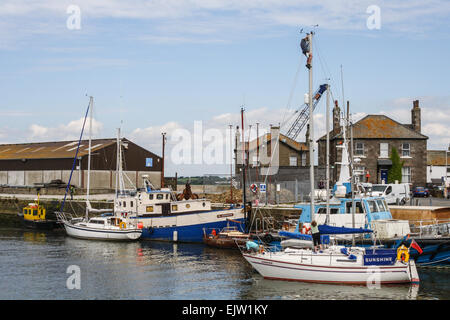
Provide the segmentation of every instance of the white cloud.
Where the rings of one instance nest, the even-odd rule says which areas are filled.
[[[79,118],[81,119],[71,121],[66,124],[62,124],[55,127],[47,127],[37,124],[33,124],[29,126],[28,132],[27,136],[29,137],[28,142],[59,141],[60,140],[75,140],[79,139],[81,131],[83,124],[84,118]],[[97,138],[103,127],[103,124],[94,119],[93,118],[92,125],[92,137],[93,139]],[[83,135],[83,139],[87,139],[89,135],[89,129],[90,121],[88,118],[86,122]]]

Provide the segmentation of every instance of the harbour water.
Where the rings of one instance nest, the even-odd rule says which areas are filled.
[[[378,289],[365,286],[345,286],[265,280],[248,265],[238,251],[209,248],[201,244],[190,244],[142,241],[130,243],[110,242],[80,240],[68,237],[62,232],[48,232],[30,231],[12,227],[0,227],[0,299],[13,300],[76,300],[95,299],[110,300],[115,299],[160,300],[287,300],[331,299],[336,300],[445,300],[450,299],[450,269],[419,268],[421,283],[419,287],[410,285],[382,286]],[[79,270],[79,289],[71,287],[70,283],[75,269]]]

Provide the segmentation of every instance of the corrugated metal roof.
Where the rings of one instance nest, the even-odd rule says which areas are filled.
[[[75,156],[78,144],[78,141],[62,141],[58,142],[29,143],[25,144],[8,144],[0,145],[0,160],[32,159],[53,159],[72,158]],[[92,139],[91,144],[92,152],[94,152],[116,143],[116,139]],[[82,140],[80,146],[78,156],[80,157],[88,154],[88,147],[89,143],[88,140]]]

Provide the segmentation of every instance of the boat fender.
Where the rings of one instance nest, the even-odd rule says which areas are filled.
[[[271,234],[266,234],[263,238],[263,240],[265,243],[269,243],[273,241],[274,240],[272,235]]]
[[[409,261],[409,255],[408,248],[406,246],[402,245],[397,250],[397,260],[400,261],[405,262],[405,263]]]
[[[121,230],[126,229],[126,223],[125,222],[121,222],[119,225],[120,229],[123,229]]]

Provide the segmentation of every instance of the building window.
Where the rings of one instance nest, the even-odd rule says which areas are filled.
[[[389,144],[387,143],[380,143],[380,158],[388,158],[389,156]]]
[[[362,143],[356,142],[358,143],[355,143],[354,155],[357,156],[364,156],[364,143]]]
[[[403,167],[402,170],[402,183],[410,183],[411,181],[411,167]]]
[[[405,157],[409,157],[410,155],[410,144],[408,143],[403,143],[402,146],[402,156]]]
[[[303,152],[301,154],[301,164],[302,166],[306,166],[306,154],[307,153]]]
[[[297,166],[297,157],[295,156],[290,156],[289,159],[289,165],[292,166]]]

